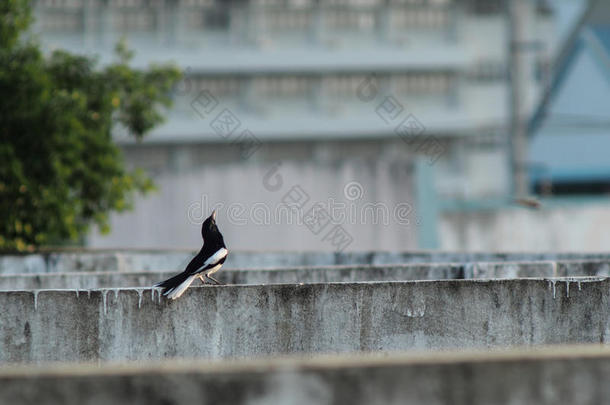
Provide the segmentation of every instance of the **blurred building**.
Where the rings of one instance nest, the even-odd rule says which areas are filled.
[[[300,214],[305,215],[315,202],[344,204],[344,213],[328,213],[350,236],[349,250],[402,249],[420,247],[474,247],[463,237],[462,214],[494,200],[505,201],[509,187],[506,143],[508,90],[507,69],[508,28],[504,0],[264,0],[238,1],[185,0],[37,0],[35,29],[47,49],[66,48],[74,52],[98,55],[101,63],[111,62],[115,43],[124,36],[135,53],[134,65],[143,67],[152,62],[175,61],[188,75],[176,90],[175,107],[168,115],[168,121],[138,145],[117,130],[116,138],[123,146],[128,164],[146,168],[161,188],[157,194],[138,200],[134,213],[113,216],[110,236],[91,235],[88,242],[93,247],[117,246],[134,247],[197,246],[197,223],[214,203],[222,203],[220,218],[232,247],[242,249],[335,249],[327,228],[299,225],[278,208],[298,188],[308,196]],[[550,73],[550,64],[559,48],[553,11],[545,1],[531,1],[528,13],[528,35],[536,50],[528,54],[531,68],[527,73],[529,94],[523,102],[533,110]],[[240,215],[230,212],[234,207],[243,208]]]
[[[541,194],[560,196],[598,196],[610,193],[610,161],[607,156],[610,145],[610,2],[597,1],[570,36],[562,53],[558,59],[556,74],[534,116],[532,127],[532,145],[530,156],[533,187]]]
[[[610,168],[605,153],[610,145],[610,111],[607,107],[610,101],[610,5],[606,0],[593,0],[588,2],[567,2],[569,14],[574,24],[563,25],[562,44],[552,64],[552,74],[540,97],[540,101],[533,112],[530,128],[530,147],[528,161],[532,191],[540,197],[541,208],[532,210],[491,203],[466,206],[453,214],[445,213],[441,231],[444,236],[444,247],[488,250],[507,247],[516,250],[606,251],[610,245],[610,208],[608,197],[610,189]]]

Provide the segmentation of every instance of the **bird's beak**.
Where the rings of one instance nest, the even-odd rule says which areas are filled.
[[[211,215],[212,220],[214,220],[215,222],[216,216],[216,210],[214,210]]]

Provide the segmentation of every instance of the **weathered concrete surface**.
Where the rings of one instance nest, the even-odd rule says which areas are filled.
[[[345,356],[332,356],[310,359],[285,359],[216,363],[207,362],[105,366],[12,367],[0,369],[0,403],[17,405],[26,404],[47,404],[78,405],[82,403],[123,405],[190,404],[242,404],[246,405],[307,404],[367,405],[371,404],[440,405],[538,404],[545,405],[606,404],[610,395],[610,350],[605,347],[577,347],[547,348],[532,351],[508,351],[493,353],[447,353],[427,355],[395,354],[388,358]]]
[[[253,268],[344,265],[365,265],[423,263],[457,263],[517,261],[598,260],[610,261],[610,253],[590,253],[586,254],[572,253],[476,253],[430,252],[350,252],[340,253],[318,252],[271,252],[263,253],[257,252],[231,251],[224,268]],[[0,255],[0,274],[13,274],[90,271],[173,271],[184,268],[195,252],[186,250],[79,250],[23,255]]]
[[[418,263],[403,265],[357,265],[322,267],[274,268],[260,269],[224,269],[215,275],[223,282],[231,285],[238,284],[321,283],[326,282],[391,281],[422,280],[461,279],[590,276],[610,276],[610,261],[596,261],[588,262],[572,261],[557,262],[541,261],[539,262],[526,262],[446,264],[424,264]],[[85,272],[8,275],[0,275],[0,290],[23,289],[84,289],[128,287],[149,287],[160,281],[173,276],[177,272],[149,272]]]
[[[82,250],[78,251],[67,251],[20,255],[0,255],[0,274],[24,274],[37,273],[110,271],[135,271],[168,270],[176,269],[182,265],[186,265],[195,252],[189,251],[132,251],[110,250]]]
[[[476,279],[481,278],[513,278],[536,277],[562,277],[585,276],[591,276],[610,277],[610,260],[559,260],[557,261],[531,261],[527,262],[519,261],[513,262],[509,261],[503,262],[484,262],[464,263],[464,278],[468,279],[472,278]]]
[[[416,280],[459,279],[464,278],[464,266],[459,264],[415,264],[411,265],[357,266],[309,267],[285,268],[249,269],[223,269],[214,276],[228,285],[242,284],[320,283],[329,282],[387,281]],[[23,289],[83,289],[129,287],[149,287],[160,281],[175,275],[174,272],[92,272],[56,273],[16,275],[0,275],[0,290]],[[554,276],[545,273],[538,276]]]
[[[177,358],[224,358],[258,356],[285,353],[299,353],[502,347],[516,345],[587,343],[607,343],[610,338],[610,279],[551,280],[529,279],[525,280],[472,280],[249,286],[193,287],[182,298],[174,302],[163,300],[151,290],[98,290],[87,292],[63,291],[20,291],[0,292],[0,362],[90,361]]]

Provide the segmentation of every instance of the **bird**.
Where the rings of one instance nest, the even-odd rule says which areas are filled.
[[[227,257],[228,251],[225,245],[223,237],[216,224],[216,210],[214,210],[208,218],[203,222],[201,232],[203,240],[203,246],[196,256],[192,259],[183,272],[175,276],[154,285],[157,288],[163,288],[162,295],[170,299],[174,300],[180,297],[192,283],[195,279],[199,278],[206,285],[204,278],[211,280],[218,285],[223,284],[211,276],[221,268]]]

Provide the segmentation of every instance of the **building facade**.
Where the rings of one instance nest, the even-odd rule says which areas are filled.
[[[37,0],[35,29],[47,50],[65,48],[74,52],[97,55],[102,64],[111,62],[116,41],[124,37],[135,52],[133,66],[144,67],[151,63],[174,62],[185,70],[185,78],[175,90],[175,106],[168,114],[168,120],[138,145],[118,129],[115,138],[123,147],[128,164],[145,168],[158,183],[158,193],[138,199],[134,212],[113,216],[111,235],[90,234],[88,244],[94,247],[178,247],[198,245],[197,222],[213,204],[224,204],[219,214],[234,249],[308,249],[389,250],[441,246],[438,201],[449,205],[475,199],[505,198],[508,187],[507,161],[504,152],[508,104],[507,58],[508,30],[504,0],[261,0],[239,1],[189,0]],[[552,10],[543,1],[531,1],[529,37],[538,45],[530,60],[528,105],[534,106],[557,47]],[[289,215],[282,211],[283,204],[295,196],[295,188],[305,203]],[[319,202],[324,207],[321,216],[331,221],[306,222],[307,215]],[[337,231],[345,231],[351,242],[337,247],[334,237]],[[281,178],[282,186],[268,184]]]

